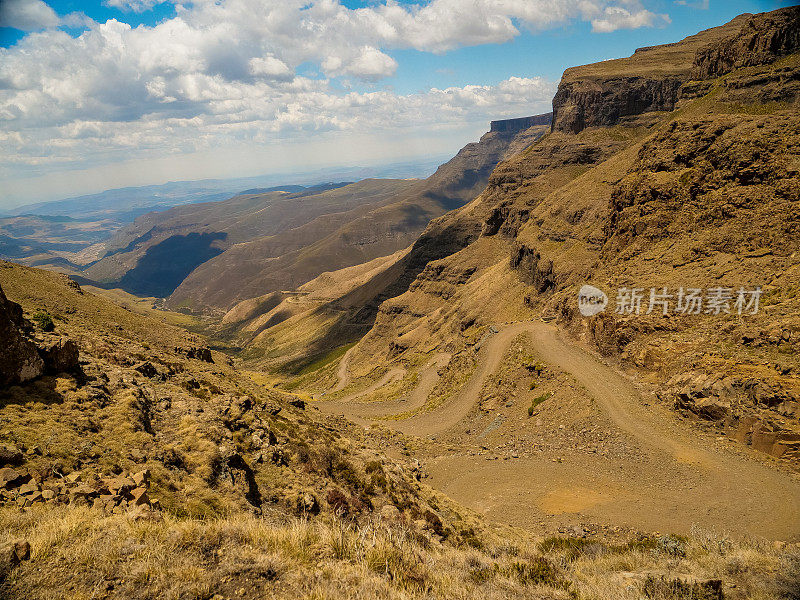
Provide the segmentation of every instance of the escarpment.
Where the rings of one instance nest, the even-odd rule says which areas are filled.
[[[693,94],[695,83],[684,93],[683,87],[691,81],[712,79],[743,67],[769,64],[800,49],[800,8],[793,7],[757,15],[742,15],[724,26],[705,31],[677,43],[638,49],[631,57],[566,70],[553,101],[552,131],[577,133],[588,127],[609,126],[650,113],[673,110],[684,96]],[[708,86],[700,86],[705,94]]]
[[[800,7],[794,6],[760,15],[750,16],[735,36],[731,36],[698,50],[692,72],[692,79],[704,79],[718,77],[739,68],[769,64],[781,57],[797,52],[800,48]]]
[[[574,133],[578,133],[587,127],[600,126],[610,126],[619,122],[622,118],[634,116],[653,111],[669,111],[673,109],[678,99],[679,92],[684,80],[678,77],[653,78],[636,76],[630,76],[600,80],[581,80],[574,82],[565,82],[561,84],[553,101],[554,113],[553,130]]]

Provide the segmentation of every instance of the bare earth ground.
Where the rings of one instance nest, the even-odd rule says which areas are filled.
[[[790,541],[800,539],[800,482],[796,475],[779,470],[774,461],[723,438],[716,438],[681,420],[673,413],[643,396],[629,379],[588,352],[561,337],[555,327],[542,322],[523,322],[506,325],[484,343],[477,355],[478,367],[458,392],[436,408],[404,418],[399,414],[423,406],[438,377],[438,369],[450,358],[441,354],[423,368],[412,398],[367,403],[355,401],[381,387],[377,384],[343,401],[319,402],[322,411],[344,415],[365,424],[373,420],[412,437],[405,442],[422,461],[430,483],[455,499],[494,520],[539,531],[578,525],[621,526],[650,531],[689,533],[694,526],[735,535],[749,535]],[[484,408],[485,391],[503,382],[498,370],[514,356],[505,358],[515,340],[522,340],[517,349],[535,353],[555,374],[550,384],[555,394],[529,416],[524,396],[539,393],[514,389],[501,407]]]

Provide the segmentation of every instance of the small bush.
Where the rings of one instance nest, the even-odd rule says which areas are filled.
[[[32,319],[36,324],[38,328],[45,332],[50,332],[55,329],[55,325],[52,316],[48,312],[44,311],[37,311],[32,317]]]
[[[599,542],[581,538],[557,537],[548,537],[539,544],[539,550],[544,553],[557,552],[563,552],[567,561],[574,561],[586,552],[588,548],[600,544]]]
[[[642,592],[645,597],[660,600],[682,600],[686,599],[697,600],[723,600],[722,584],[721,580],[710,580],[702,582],[690,582],[675,578],[669,579],[663,576],[659,577],[648,575],[644,583]]]
[[[326,500],[336,514],[340,516],[347,516],[351,510],[346,495],[338,489],[334,488],[328,492]]]
[[[657,539],[657,551],[675,557],[686,557],[686,539],[680,536],[672,535],[665,535]]]
[[[445,531],[442,523],[439,517],[432,510],[427,510],[423,513],[423,517],[428,524],[431,530],[436,534],[443,537],[445,536]]]
[[[501,574],[519,581],[524,584],[537,585],[541,585],[565,590],[569,588],[570,583],[561,578],[557,570],[548,560],[543,557],[537,557],[528,561],[515,561],[507,565],[499,566],[498,570]]]
[[[365,465],[365,473],[370,474],[377,472],[383,472],[383,469],[379,461],[368,461]]]
[[[528,416],[531,417],[536,407],[551,397],[552,393],[547,392],[533,399],[531,406],[528,409]]]

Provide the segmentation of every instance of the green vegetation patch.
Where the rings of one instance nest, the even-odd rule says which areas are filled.
[[[55,325],[52,316],[46,311],[38,311],[32,315],[32,319],[33,321],[39,329],[45,332],[50,332],[55,329]]]
[[[357,343],[355,342],[336,348],[328,352],[311,358],[309,362],[301,363],[292,367],[292,374],[300,376],[306,375],[315,371],[339,359],[351,348]]]
[[[531,405],[528,409],[528,415],[530,418],[533,414],[537,406],[541,404],[552,396],[552,392],[547,392],[533,399]]]

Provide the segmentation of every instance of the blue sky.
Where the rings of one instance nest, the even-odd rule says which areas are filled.
[[[183,5],[155,0],[107,0],[101,3],[72,0],[1,0],[0,27],[0,181],[0,207],[123,186],[182,179],[252,175],[276,171],[407,159],[416,156],[452,153],[485,130],[490,119],[546,112],[562,71],[570,66],[630,55],[636,47],[670,42],[726,22],[740,13],[772,10],[794,2],[739,0],[584,0],[439,0],[394,2],[350,0],[201,0]]]

